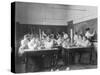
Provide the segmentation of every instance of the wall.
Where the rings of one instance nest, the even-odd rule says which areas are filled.
[[[88,6],[72,5],[67,5],[55,4],[51,4],[35,3],[29,3],[21,2],[17,2],[16,5],[16,22],[19,22],[23,24],[33,24],[48,25],[67,25],[67,22],[73,20],[74,23],[78,23],[83,21],[97,17],[97,7],[93,6]]]
[[[86,28],[90,28],[90,30],[91,34],[94,30],[95,31],[97,32],[97,18],[95,18],[93,19],[88,20],[78,23],[74,24],[74,28],[76,32],[84,32],[85,34],[85,30]]]

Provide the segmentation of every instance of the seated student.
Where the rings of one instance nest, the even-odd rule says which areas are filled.
[[[24,49],[28,49],[29,37],[31,35],[28,34],[26,35],[24,35],[24,39],[22,40],[21,41],[21,45],[19,49],[19,53],[21,54],[24,53]]]
[[[84,35],[81,45],[84,47],[87,47],[91,45],[90,41],[87,39],[86,38]]]
[[[63,39],[67,39],[68,38],[68,34],[64,32],[63,33]]]
[[[34,49],[35,43],[34,45],[35,39],[34,37],[33,37],[28,44],[29,49]]]
[[[52,33],[49,35],[51,39],[54,39],[54,34]]]
[[[36,46],[33,48],[37,49],[40,49],[40,42],[39,38],[36,38],[35,41]]]
[[[53,40],[48,36],[47,36],[45,41],[44,39],[44,47],[48,49],[48,48],[52,48],[53,46]]]
[[[77,36],[77,35],[74,37],[75,41],[75,45],[77,46],[81,46],[82,40],[82,36],[80,35]]]
[[[62,42],[62,37],[59,35],[56,40],[57,45],[60,46]]]
[[[61,36],[57,31],[56,35],[56,39],[57,39]]]
[[[64,47],[65,48],[70,46],[70,39],[68,38],[66,39],[62,42],[62,47]]]
[[[39,40],[38,38],[34,37],[33,37],[28,44],[29,49],[36,50],[34,49],[38,49],[39,45],[40,45]]]
[[[42,32],[42,39],[44,39],[48,36],[47,35],[43,30]]]
[[[30,40],[33,39],[34,35],[32,32],[30,35]]]
[[[74,35],[74,44],[76,44],[77,43],[79,39],[78,40],[78,36],[77,31]]]
[[[79,36],[78,40],[79,38],[79,42],[81,45],[82,41],[83,38],[80,34]]]

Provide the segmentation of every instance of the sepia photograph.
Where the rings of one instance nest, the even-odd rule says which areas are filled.
[[[97,48],[98,40],[97,35],[98,37],[98,19],[97,10],[98,10],[96,6],[75,5],[59,4],[41,3],[27,2],[12,2],[11,5],[11,33],[12,37],[10,38],[14,39],[10,41],[12,42],[11,48],[12,46],[11,59],[11,71],[15,73],[25,73],[32,72],[30,73],[39,72],[45,72],[64,71],[74,70],[93,69],[97,69],[98,64],[97,63],[98,52]]]

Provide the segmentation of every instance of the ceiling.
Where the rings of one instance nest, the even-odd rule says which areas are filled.
[[[18,2],[17,4],[16,2],[16,21],[21,23],[28,24],[36,24],[51,25],[67,25],[67,22],[73,20],[74,23],[78,23],[83,21],[95,18],[97,18],[97,7],[95,6],[82,6],[76,5],[78,6],[74,5],[64,5],[52,4],[48,4],[32,3],[22,3]]]

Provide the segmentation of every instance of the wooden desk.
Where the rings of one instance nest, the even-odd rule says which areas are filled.
[[[30,55],[35,56],[46,55],[56,53],[58,50],[58,48],[53,48],[49,49],[43,49],[37,50],[25,49],[24,52],[25,57],[27,55],[28,56],[32,56]]]
[[[70,48],[63,48],[63,50],[65,54],[64,53],[65,61],[66,65],[70,65],[75,64],[75,58],[76,54],[79,54],[79,63],[77,64],[83,64],[81,62],[81,58],[83,54],[88,53],[90,57],[90,63],[87,64],[91,64],[92,62],[92,56],[94,49],[94,47],[87,47],[81,48],[83,47],[80,48],[76,47],[72,47]],[[84,60],[83,59],[83,61],[84,61]]]
[[[39,68],[39,69],[35,71],[40,71],[47,68],[52,68],[58,65],[59,64],[57,64],[59,59],[62,59],[64,63],[65,66],[76,65],[75,60],[76,53],[77,54],[81,55],[79,57],[79,63],[77,64],[83,64],[81,63],[82,55],[86,53],[90,54],[90,60],[89,58],[90,62],[89,64],[93,63],[92,62],[92,56],[94,49],[95,51],[94,47],[88,47],[84,48],[80,47],[82,48],[77,47],[73,47],[67,48],[60,47],[58,48],[45,49],[37,50],[32,51],[34,50],[25,50],[24,54],[22,55],[27,59],[26,62],[26,68],[27,70],[27,65],[29,65],[29,62],[28,62],[31,57],[31,60],[33,60],[32,63],[35,63],[35,67],[36,65],[35,70],[38,66]],[[61,57],[62,58],[59,57],[60,55]]]
[[[34,50],[35,51],[31,50],[24,50],[24,52],[23,56],[25,57],[26,61],[26,72],[28,70],[27,67],[30,63],[29,61],[31,60],[29,60],[31,57],[32,63],[35,63],[36,69],[38,66],[38,70],[36,71],[40,71],[46,68],[50,68],[54,67],[57,63],[57,61],[55,61],[59,58],[57,58],[59,53],[59,49],[57,48],[50,48],[52,49],[48,49]]]

